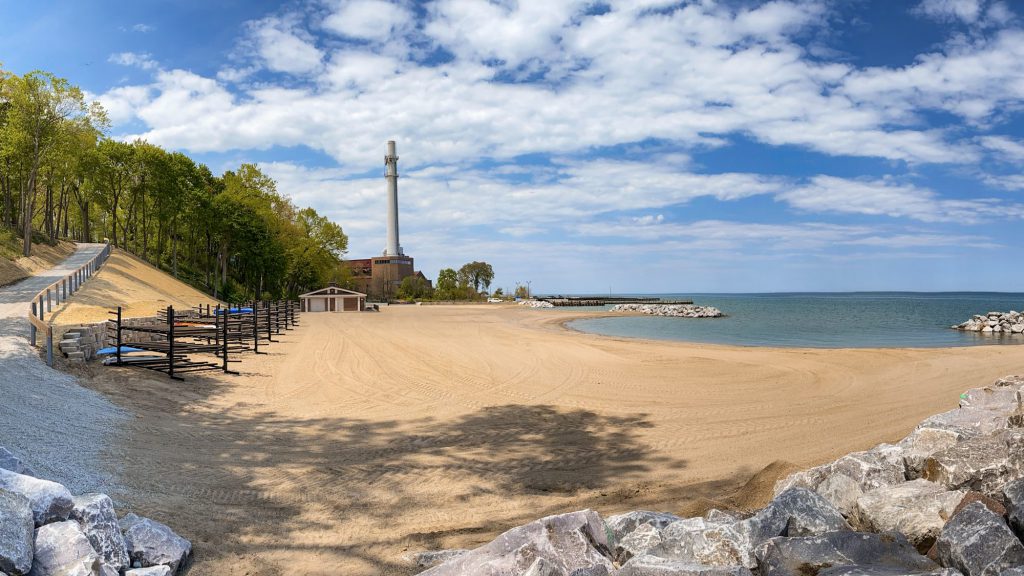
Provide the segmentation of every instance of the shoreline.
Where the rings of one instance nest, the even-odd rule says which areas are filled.
[[[576,316],[566,318],[562,317],[550,319],[550,323],[557,324],[563,329],[568,332],[616,340],[658,343],[668,343],[689,344],[703,346],[717,346],[728,348],[755,350],[841,350],[845,351],[856,350],[871,350],[875,351],[898,350],[956,350],[966,348],[996,348],[1008,346],[1024,346],[1024,336],[1019,343],[1009,344],[967,344],[959,346],[905,346],[883,347],[775,346],[770,345],[723,343],[667,338],[662,339],[636,336],[625,336],[604,334],[582,330],[569,326],[569,323],[579,320],[610,318],[641,317],[646,318],[661,318],[657,316],[653,316],[636,312],[594,312],[590,314],[580,311]],[[679,318],[680,321],[714,321],[720,318]],[[727,313],[722,318],[730,317]],[[551,314],[553,312],[541,312]]]

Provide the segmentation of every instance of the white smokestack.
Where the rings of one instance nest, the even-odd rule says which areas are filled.
[[[387,154],[385,158],[386,172],[386,183],[388,200],[387,225],[387,244],[383,255],[390,256],[404,255],[399,242],[398,204],[397,182],[398,178],[397,164],[398,160],[395,141],[387,141]]]

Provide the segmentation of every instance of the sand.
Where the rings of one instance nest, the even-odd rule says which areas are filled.
[[[545,515],[591,507],[606,515],[640,507],[692,515],[713,507],[750,509],[766,503],[775,479],[789,471],[905,436],[923,417],[956,407],[958,392],[1022,370],[1024,345],[920,350],[818,350],[749,348],[619,339],[575,333],[558,325],[573,313],[502,306],[408,306],[361,314],[308,314],[264,356],[244,358],[241,376],[212,375],[176,382],[142,371],[91,366],[83,381],[135,415],[115,449],[123,488],[113,496],[126,508],[165,521],[194,542],[197,560],[192,574],[409,574],[417,572],[402,556],[423,549],[478,546],[504,530]]]
[[[69,300],[68,305],[54,315],[51,321],[57,325],[68,325],[101,322],[107,320],[111,309],[121,306],[126,317],[154,316],[157,311],[170,305],[187,308],[200,304],[217,304],[216,300],[183,282],[177,280],[141,259],[119,249],[114,249],[107,261],[95,275]]]
[[[72,254],[75,250],[74,242],[61,241],[53,246],[43,243],[32,243],[32,255],[28,257],[20,257],[12,260],[0,256],[0,286],[6,286],[43,271],[51,268]]]

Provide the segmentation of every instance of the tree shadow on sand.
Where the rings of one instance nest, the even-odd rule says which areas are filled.
[[[204,402],[230,384],[215,377],[195,377],[184,384],[121,369],[119,379],[93,385],[140,416],[124,433],[116,458],[124,486],[112,495],[129,509],[167,523],[194,541],[197,561],[192,574],[274,573],[291,571],[286,561],[298,552],[325,563],[309,573],[410,574],[418,570],[402,559],[402,552],[444,547],[479,545],[502,531],[542,516],[593,506],[637,507],[644,502],[644,477],[651,469],[682,469],[688,463],[659,455],[641,440],[641,431],[654,425],[642,414],[617,416],[545,405],[507,405],[486,407],[450,420],[386,421],[351,418],[288,419],[273,413],[251,414],[251,409],[212,409]],[[659,498],[683,498],[684,492],[659,488]],[[706,485],[708,494],[723,490],[727,482]]]

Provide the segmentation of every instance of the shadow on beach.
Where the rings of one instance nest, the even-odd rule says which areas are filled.
[[[655,465],[680,469],[688,463],[657,456],[639,440],[638,431],[653,426],[644,415],[612,416],[545,405],[504,405],[483,408],[451,420],[376,420],[334,417],[287,419],[270,412],[253,412],[254,405],[219,406],[213,399],[235,383],[228,377],[192,376],[184,384],[142,371],[97,368],[104,372],[83,380],[138,416],[124,431],[113,461],[120,461],[122,487],[111,494],[124,508],[165,522],[193,541],[197,560],[191,574],[294,573],[407,574],[419,571],[402,558],[403,553],[437,548],[475,546],[512,527],[545,515],[589,507],[617,510],[695,498],[701,489],[683,491],[637,481]],[[722,492],[728,482],[705,486],[708,495]],[[290,564],[301,555],[302,565]]]

